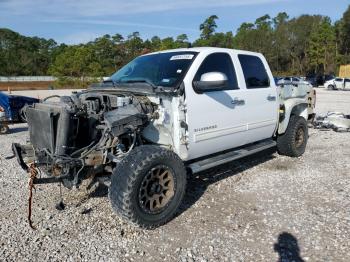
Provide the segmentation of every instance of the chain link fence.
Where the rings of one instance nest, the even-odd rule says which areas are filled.
[[[45,82],[56,81],[57,79],[56,77],[48,76],[22,76],[10,77],[0,76],[0,82]]]

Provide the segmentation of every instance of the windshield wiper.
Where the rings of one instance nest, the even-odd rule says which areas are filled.
[[[105,79],[107,80],[103,80],[104,85],[106,83],[112,83],[113,87],[115,87],[115,82],[111,79]]]
[[[158,88],[157,87],[156,85],[149,80],[147,79],[130,79],[124,82],[127,83],[145,83],[149,85],[154,89]]]

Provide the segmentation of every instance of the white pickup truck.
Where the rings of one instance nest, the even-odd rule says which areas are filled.
[[[296,158],[304,153],[308,138],[308,111],[307,90],[291,86],[277,87],[267,62],[262,54],[237,50],[214,48],[191,48],[163,51],[141,56],[132,61],[102,83],[69,97],[61,97],[59,101],[47,101],[28,107],[26,113],[30,134],[30,143],[26,145],[13,144],[13,150],[21,166],[32,174],[33,184],[60,182],[68,188],[79,185],[82,179],[110,177],[109,197],[114,210],[127,220],[142,227],[151,228],[165,223],[173,217],[184,196],[188,172],[196,173],[276,146],[279,153]],[[48,177],[34,177],[39,171]]]

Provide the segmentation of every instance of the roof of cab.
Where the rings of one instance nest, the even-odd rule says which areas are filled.
[[[242,50],[234,49],[223,48],[215,47],[195,47],[191,48],[186,48],[172,49],[160,51],[158,51],[147,54],[146,55],[156,54],[160,53],[177,52],[196,52],[200,53],[202,52],[206,53],[210,52],[231,52],[243,54],[250,54],[261,55],[260,53]]]

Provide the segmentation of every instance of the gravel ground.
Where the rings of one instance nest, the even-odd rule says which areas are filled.
[[[316,91],[317,96],[316,105],[316,113],[326,113],[329,111],[334,111],[341,112],[345,114],[350,114],[350,90],[341,91],[337,91],[329,90],[322,88],[317,88]]]
[[[149,231],[130,226],[113,214],[107,196],[107,188],[102,186],[88,190],[82,187],[78,190],[63,190],[65,207],[63,211],[56,210],[55,205],[59,199],[59,187],[55,185],[37,186],[34,196],[33,219],[37,230],[33,231],[29,227],[26,220],[28,191],[26,174],[18,167],[15,160],[4,160],[5,156],[10,155],[9,149],[12,142],[26,142],[27,130],[25,125],[12,126],[13,133],[0,139],[0,261],[67,261],[271,261],[289,261],[301,259],[308,261],[349,261],[350,253],[350,182],[349,178],[350,160],[350,134],[328,131],[310,130],[310,138],[306,153],[302,157],[294,159],[264,152],[256,156],[236,162],[190,177],[187,196],[177,217],[165,226]],[[317,112],[338,111],[350,114],[350,92],[337,92],[318,90]]]

